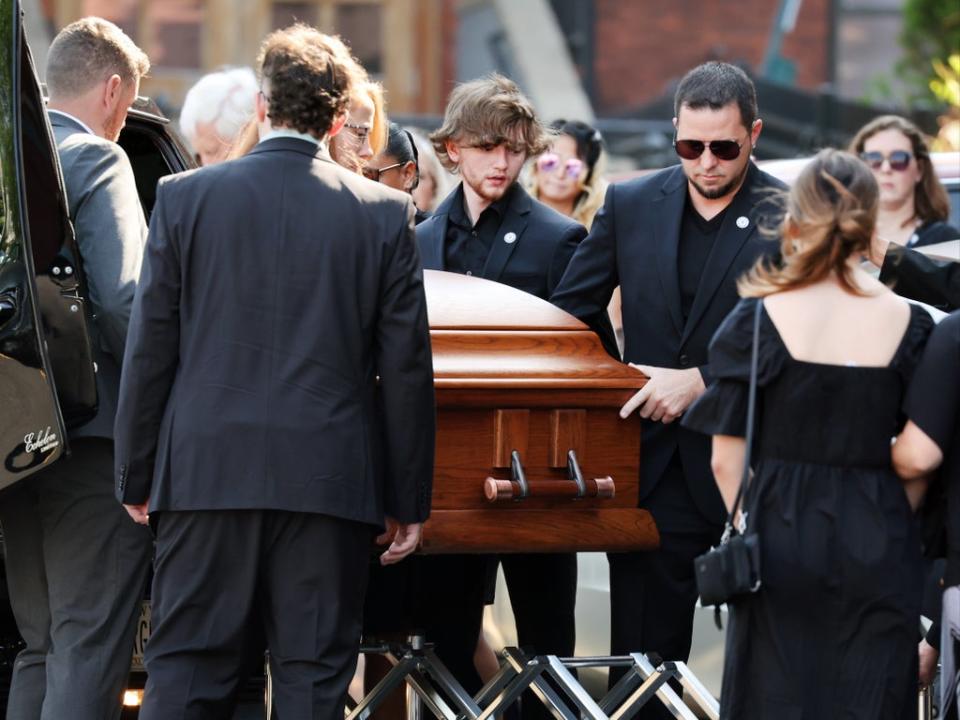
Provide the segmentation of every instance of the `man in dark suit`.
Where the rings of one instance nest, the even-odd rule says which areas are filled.
[[[516,181],[526,159],[545,150],[549,139],[531,105],[513,82],[497,74],[458,86],[450,97],[442,127],[430,136],[442,164],[462,178],[461,184],[445,199],[430,218],[417,227],[417,239],[424,267],[477,276],[504,283],[547,300],[558,284],[575,249],[586,234],[584,227],[530,197]],[[573,655],[575,640],[576,554],[521,554],[502,555],[502,563],[517,626],[519,644],[540,654]],[[427,626],[427,639],[438,642],[438,652],[469,690],[480,684],[471,664],[482,617],[484,557],[429,558],[427,574],[444,576],[451,599],[444,592]],[[534,717],[541,709],[528,702],[523,717]],[[460,584],[450,583],[455,572]]]
[[[421,270],[413,234],[413,206],[409,197],[349,172],[331,161],[325,143],[343,127],[350,94],[359,70],[341,41],[301,24],[269,35],[260,51],[261,89],[255,101],[260,143],[243,158],[165,179],[159,186],[140,287],[134,304],[117,420],[117,495],[134,518],[152,524],[156,533],[153,628],[145,659],[149,677],[141,717],[145,720],[233,716],[248,622],[259,607],[269,650],[276,706],[281,718],[342,718],[347,687],[356,665],[369,552],[377,529],[391,516],[399,528],[380,562],[396,562],[415,549],[429,512],[435,423],[431,353]]]
[[[98,720],[120,717],[122,691],[126,686],[151,547],[149,531],[133,523],[113,499],[113,424],[130,311],[142,260],[146,227],[130,162],[116,141],[149,63],[145,54],[115,25],[99,18],[85,18],[63,28],[49,48],[46,72],[50,113],[72,222],[87,281],[87,294],[94,318],[90,326],[93,351],[97,366],[98,415],[70,433],[70,456],[12,488],[0,500],[0,515],[6,548],[6,569],[12,609],[26,646],[18,655],[13,669],[7,718],[70,718]]]
[[[615,286],[621,286],[626,361],[636,364],[651,380],[620,411],[624,418],[636,409],[643,416],[640,503],[651,511],[662,535],[658,551],[610,555],[612,654],[655,651],[668,660],[687,660],[690,649],[696,592],[692,559],[718,541],[725,511],[710,468],[710,438],[680,427],[675,421],[711,380],[706,350],[713,333],[738,300],[736,281],[762,254],[776,252],[777,242],[764,236],[760,228],[776,217],[775,205],[767,202],[781,183],[757,169],[749,158],[761,132],[753,83],[741,70],[723,63],[707,63],[686,74],[675,96],[675,145],[681,164],[644,177],[611,186],[588,238],[581,244],[551,301],[590,323],[603,315]],[[645,716],[658,717],[663,713],[651,703]]]
[[[871,261],[880,268],[880,281],[890,286],[899,295],[928,304],[947,312],[960,308],[960,262],[947,260],[935,260],[916,250],[892,244],[879,237],[875,237],[871,247]]]

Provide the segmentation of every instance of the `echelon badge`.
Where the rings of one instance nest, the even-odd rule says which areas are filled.
[[[512,244],[516,241],[517,237],[516,233],[512,232],[507,232],[504,236],[503,240],[508,244]]]

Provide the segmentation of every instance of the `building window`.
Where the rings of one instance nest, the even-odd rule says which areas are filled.
[[[335,15],[335,29],[350,46],[353,53],[371,75],[377,76],[383,74],[382,11],[380,3],[349,2],[337,4]]]
[[[317,22],[317,15],[315,3],[307,2],[274,2],[272,6],[271,19],[271,29],[278,29],[287,27],[295,23],[300,22],[315,26]]]
[[[205,17],[205,0],[165,0],[161,2],[140,3],[135,0],[83,0],[81,7],[82,16],[99,16],[116,24],[138,45],[145,50],[155,68],[202,69],[202,30]]]
[[[96,16],[110,21],[118,26],[132,39],[139,44],[137,29],[139,17],[141,10],[136,0],[83,0],[79,17]]]
[[[147,26],[150,33],[147,50],[151,60],[159,66],[184,69],[201,69],[203,65],[202,50],[202,39],[205,16],[205,3],[201,0],[167,0],[163,3],[153,2],[148,5]]]

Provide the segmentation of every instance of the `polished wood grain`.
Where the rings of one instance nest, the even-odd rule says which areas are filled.
[[[451,511],[432,519],[424,528],[422,551],[429,554],[439,554],[455,552],[484,553],[607,551],[614,552],[656,548],[659,544],[659,535],[652,516],[644,509],[572,510],[561,512],[547,510],[505,511],[510,505],[499,506],[485,511]]]
[[[635,415],[623,421],[617,410],[647,381],[641,373],[607,356],[597,336],[577,320],[538,298],[503,285],[457,274],[425,272],[437,402],[436,454],[431,518],[425,523],[422,553],[481,552],[565,552],[575,550],[638,550],[656,545],[656,529],[649,514],[639,508],[640,419]],[[581,499],[567,469],[567,453],[574,449],[589,495]],[[517,499],[519,487],[512,476],[511,454],[518,451],[530,490],[529,498]]]
[[[530,415],[530,409],[496,409],[494,417],[494,457],[492,465],[497,468],[511,468],[512,454],[514,450],[519,452],[521,457],[527,455]]]
[[[568,451],[573,450],[579,458],[583,454],[585,446],[587,411],[583,409],[571,410],[553,410],[550,417],[550,466],[556,468],[565,468],[568,464]]]

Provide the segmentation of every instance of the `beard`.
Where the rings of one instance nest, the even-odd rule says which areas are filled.
[[[489,187],[485,186],[485,178],[476,178],[463,176],[464,181],[478,197],[488,202],[492,203],[501,199],[516,182],[516,178],[509,182],[504,184],[499,187]]]
[[[121,131],[125,124],[126,114],[126,110],[119,105],[114,112],[103,124],[103,132],[105,138],[114,142],[118,140]]]
[[[704,188],[692,178],[688,178],[690,182],[700,195],[706,199],[711,200],[722,198],[735,191],[741,184],[749,168],[749,162],[746,163],[738,174],[728,182],[716,188]]]

